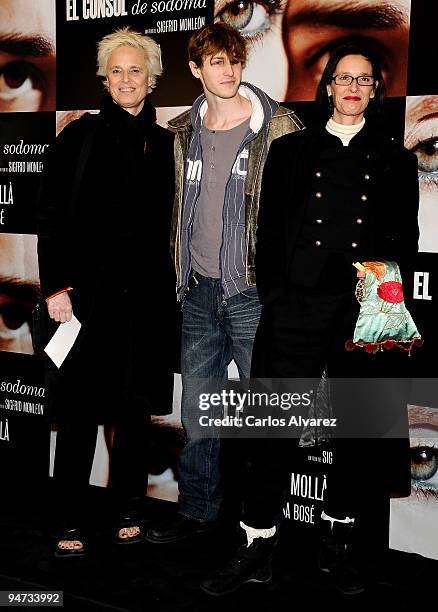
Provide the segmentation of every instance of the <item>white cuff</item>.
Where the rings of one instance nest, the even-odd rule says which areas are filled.
[[[242,522],[240,522],[240,526],[246,531],[248,545],[247,543],[248,548],[252,543],[255,538],[269,538],[274,536],[276,532],[276,526],[268,529],[256,529],[246,525]]]
[[[328,515],[323,511],[322,510],[321,516],[322,520],[327,520],[331,522],[331,531],[333,531],[333,523],[336,522],[347,524],[355,522],[355,518],[351,518],[347,516],[345,519],[339,520],[341,519],[336,519]]]

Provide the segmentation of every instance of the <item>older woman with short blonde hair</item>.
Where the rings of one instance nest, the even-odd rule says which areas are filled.
[[[98,43],[97,64],[97,75],[103,77],[107,76],[108,63],[110,55],[115,49],[125,46],[131,47],[140,51],[144,54],[145,61],[148,68],[149,78],[149,94],[156,87],[157,81],[157,77],[161,75],[163,71],[161,57],[161,51],[159,45],[151,38],[131,30],[127,26],[116,30],[106,36]]]
[[[173,374],[172,338],[174,307],[174,277],[169,252],[169,235],[174,182],[173,135],[156,124],[156,111],[147,98],[162,71],[159,46],[151,39],[126,27],[104,37],[98,44],[98,75],[103,76],[106,91],[98,114],[86,114],[68,124],[59,135],[49,162],[49,177],[39,208],[38,250],[41,284],[50,317],[63,326],[75,314],[83,326],[73,348],[58,372],[47,362],[47,369],[56,380],[56,392],[50,392],[58,427],[54,474],[56,496],[61,522],[54,553],[58,557],[84,555],[87,547],[84,531],[89,525],[90,508],[87,502],[87,488],[94,455],[98,423],[108,425],[112,433],[107,442],[110,450],[110,484],[114,493],[116,513],[114,541],[121,544],[138,542],[142,539],[141,500],[147,490],[149,413],[162,414],[171,411]],[[157,360],[155,350],[160,345],[167,347]]]

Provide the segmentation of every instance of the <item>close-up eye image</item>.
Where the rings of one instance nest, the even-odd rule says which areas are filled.
[[[420,252],[429,252],[438,253],[438,233],[437,229],[438,215],[438,95],[425,96],[408,96],[406,100],[405,146],[417,156],[420,194],[419,221],[420,234],[419,245]]]
[[[32,64],[25,62],[14,61],[4,65],[1,70],[0,83],[0,98],[3,110],[7,110],[8,107],[14,110],[18,110],[22,107],[34,107],[39,108],[43,93],[42,89],[43,85],[40,81],[40,77]]]
[[[438,511],[438,408],[408,405],[409,425],[411,476],[411,496],[392,500],[391,519],[391,543],[394,548],[411,552],[416,552],[436,559],[438,547],[438,532],[436,528],[436,519]]]
[[[54,0],[45,0],[37,3],[27,0],[0,0],[0,112],[27,112],[55,110],[56,63],[55,40],[55,7]]]
[[[35,235],[11,234],[0,234],[0,351],[32,354],[31,319],[32,311],[38,298],[39,288],[38,269],[36,251],[37,240]]]
[[[431,495],[438,498],[438,449],[433,443],[430,445],[424,444],[411,447],[411,468],[412,488],[415,493],[422,494],[426,496]]]
[[[279,0],[275,0],[270,2],[266,0],[233,0],[230,2],[223,3],[223,7],[216,15],[216,19],[239,30],[240,33],[251,41],[254,41],[262,38],[263,34],[270,31],[273,18],[282,13],[282,4]],[[220,2],[216,4],[219,6]]]

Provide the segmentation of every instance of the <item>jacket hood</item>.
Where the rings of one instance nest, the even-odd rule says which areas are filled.
[[[250,101],[252,105],[252,113],[250,121],[250,128],[254,133],[258,133],[268,123],[279,108],[279,104],[260,89],[250,83],[242,82],[239,88],[239,93]],[[189,120],[194,127],[201,124],[204,116],[208,108],[208,104],[205,95],[201,94],[195,101],[189,111],[186,111],[168,122],[169,127],[176,129],[186,126]]]

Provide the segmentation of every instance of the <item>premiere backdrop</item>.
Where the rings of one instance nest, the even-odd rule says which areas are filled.
[[[438,6],[425,0],[239,0],[0,0],[0,457],[3,477],[26,483],[46,476],[49,469],[49,425],[46,420],[47,404],[41,358],[33,354],[30,335],[30,315],[38,295],[39,285],[36,251],[35,207],[41,180],[45,171],[45,155],[64,126],[86,111],[95,111],[103,91],[100,79],[96,77],[95,42],[116,28],[128,25],[155,38],[161,47],[164,72],[151,98],[161,125],[190,105],[200,92],[199,82],[192,77],[187,66],[186,47],[190,33],[215,19],[233,26],[249,40],[250,52],[244,78],[295,109],[305,124],[313,121],[313,95],[330,49],[341,41],[360,37],[373,46],[382,59],[387,86],[386,118],[395,138],[401,138],[418,157],[420,190],[420,250],[412,282],[415,305],[414,317],[426,342],[415,358],[417,376],[437,378],[435,351],[438,335],[435,315],[438,297],[438,84],[435,55],[430,52],[430,41],[434,40]],[[435,527],[438,516],[438,397],[420,392],[410,405],[412,485],[412,497],[392,502],[391,546],[438,559],[438,533]],[[284,510],[287,519],[311,527],[324,499],[326,474],[334,458],[318,447],[304,447],[302,461],[291,476],[290,498]],[[179,421],[180,386],[176,385],[173,416],[155,418],[149,494],[176,500],[177,457],[184,440]],[[105,486],[107,480],[105,436],[99,436],[91,482]],[[145,349],[145,367],[154,356]],[[52,461],[56,426],[52,423]]]

